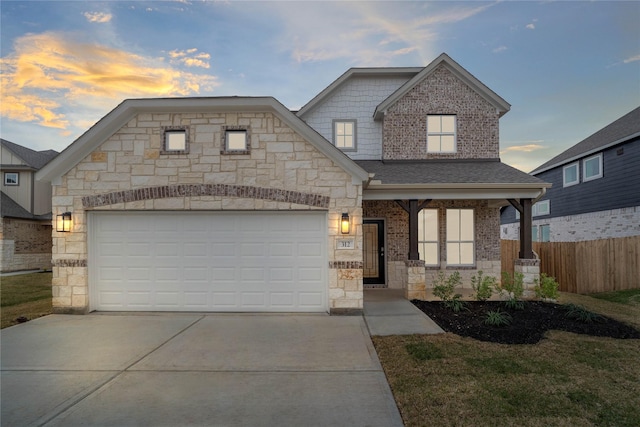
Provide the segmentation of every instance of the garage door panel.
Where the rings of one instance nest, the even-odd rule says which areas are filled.
[[[326,311],[328,288],[326,252],[326,214],[321,212],[265,212],[187,213],[149,212],[143,213],[102,212],[90,214],[90,235],[89,264],[91,309],[116,310],[237,311]]]

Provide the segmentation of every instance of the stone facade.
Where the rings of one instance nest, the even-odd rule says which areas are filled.
[[[188,211],[193,210],[326,210],[328,219],[329,307],[332,312],[361,310],[363,305],[362,280],[362,186],[340,167],[282,121],[276,114],[269,112],[235,113],[184,113],[138,114],[71,169],[53,186],[53,214],[72,211],[74,229],[69,233],[53,233],[53,311],[60,313],[84,312],[89,311],[87,251],[87,212],[101,210],[119,211],[132,210]],[[250,149],[240,154],[221,151],[224,127],[240,126],[250,130]],[[188,152],[164,154],[162,150],[163,128],[176,126],[188,128]],[[353,250],[335,250],[339,218],[343,212],[349,212],[356,244]]]
[[[418,159],[483,159],[499,157],[499,115],[494,106],[458,78],[442,64],[438,68],[393,105],[385,114],[383,128],[383,159],[405,160]],[[426,118],[428,114],[449,114],[457,116],[457,152],[449,154],[427,153],[427,133]]]
[[[549,225],[550,242],[564,242],[626,237],[640,235],[640,206],[601,211],[560,217],[533,220],[533,226]],[[519,240],[519,222],[508,224],[503,224],[501,228],[501,238],[508,240]]]
[[[52,229],[50,221],[40,221],[5,217],[0,219],[0,264],[2,272],[6,272],[26,270],[50,270],[52,266],[51,259],[52,248],[51,235]]]

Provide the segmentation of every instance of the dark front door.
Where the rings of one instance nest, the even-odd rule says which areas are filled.
[[[363,224],[363,284],[385,284],[384,230],[384,220],[368,220],[364,219]]]

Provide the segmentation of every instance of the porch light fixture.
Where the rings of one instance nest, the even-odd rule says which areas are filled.
[[[59,232],[70,232],[71,230],[71,212],[64,212],[64,213],[56,215],[56,231]]]
[[[340,230],[342,234],[349,234],[350,230],[350,221],[348,213],[342,213],[342,215],[340,225]]]

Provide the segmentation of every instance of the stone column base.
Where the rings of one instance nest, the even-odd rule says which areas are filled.
[[[516,259],[514,262],[514,273],[521,273],[524,275],[523,282],[524,291],[523,298],[527,299],[531,299],[535,297],[534,287],[539,283],[540,277],[540,259]]]
[[[406,276],[406,282],[404,288],[405,297],[409,300],[415,299],[422,300],[426,300],[426,277],[425,262],[422,260],[406,260],[405,263],[407,273]]]

